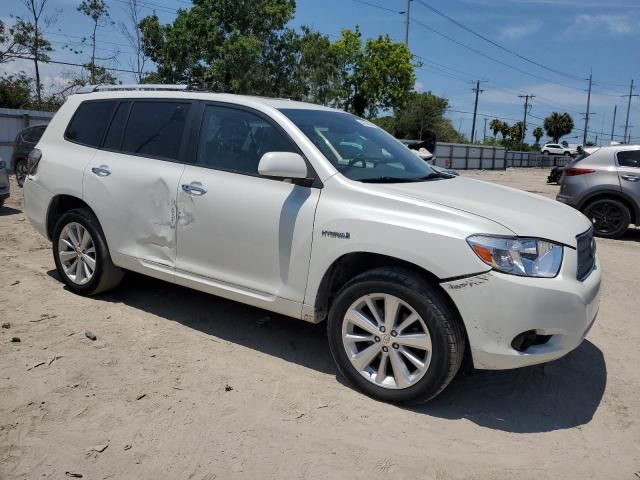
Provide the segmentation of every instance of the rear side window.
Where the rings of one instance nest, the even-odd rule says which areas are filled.
[[[109,127],[104,144],[104,149],[117,150],[121,149],[122,138],[129,113],[131,102],[121,102],[118,107]]]
[[[622,151],[617,153],[617,158],[619,166],[626,167],[640,168],[640,150],[632,150],[628,151]]]
[[[65,138],[71,141],[85,145],[95,147],[101,146],[102,140],[112,114],[117,102],[113,101],[87,101],[80,104],[73,117],[65,133]]]
[[[191,103],[185,103],[162,101],[138,101],[133,104],[125,130],[121,150],[129,153],[177,160],[189,109]]]

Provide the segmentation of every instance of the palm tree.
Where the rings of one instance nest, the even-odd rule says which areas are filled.
[[[494,135],[494,141],[496,138],[498,133],[501,132],[502,128],[502,121],[498,119],[493,119],[490,123],[489,125]]]
[[[536,127],[533,131],[532,133],[534,137],[536,140],[536,144],[538,144],[540,143],[540,139],[544,134],[544,132],[542,128],[540,127]]]
[[[503,139],[503,142],[511,133],[511,127],[505,122],[501,122],[501,126],[500,131],[502,135]]]
[[[559,138],[572,132],[574,124],[572,117],[566,112],[561,114],[557,112],[554,112],[544,120],[544,128],[548,136],[553,139],[554,143],[558,143]]]

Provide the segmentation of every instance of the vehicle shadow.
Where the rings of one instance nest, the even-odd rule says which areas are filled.
[[[0,216],[8,216],[17,214],[22,213],[21,210],[6,206],[2,206],[1,208],[0,206]]]
[[[517,433],[551,431],[579,426],[589,422],[597,409],[605,390],[607,374],[603,353],[594,345],[586,340],[578,349],[562,359],[546,365],[506,371],[478,371],[460,374],[439,397],[420,407],[401,407],[416,413],[447,419],[467,419],[483,427]],[[95,300],[122,303],[226,341],[241,345],[323,373],[336,375],[341,383],[348,384],[337,372],[328,347],[325,323],[317,325],[288,318],[259,309],[137,274],[128,273],[121,287],[109,293],[97,296]],[[59,280],[58,272],[51,270],[48,275]]]
[[[467,374],[458,375],[442,395],[414,411],[446,419],[457,419],[464,418],[484,427],[516,433],[546,432],[580,426],[591,421],[602,399],[606,387],[607,371],[603,353],[592,343],[587,340],[574,351],[562,358],[548,364],[503,371],[473,371]]]
[[[616,240],[628,241],[631,241],[640,242],[640,226],[636,226],[636,228],[631,227],[620,237]]]

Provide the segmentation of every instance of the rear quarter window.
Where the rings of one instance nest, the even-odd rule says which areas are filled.
[[[100,147],[107,127],[117,103],[116,101],[86,101],[80,104],[67,128],[65,135],[66,139],[73,142],[93,147]]]
[[[627,151],[622,151],[617,153],[617,157],[618,165],[622,167],[640,168],[640,150],[631,150]]]

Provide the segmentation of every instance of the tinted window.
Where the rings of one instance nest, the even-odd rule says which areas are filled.
[[[199,140],[197,159],[198,164],[221,169],[258,175],[258,164],[261,158],[265,153],[278,151],[291,152],[298,152],[289,138],[270,123],[258,115],[242,110],[217,106],[206,106],[204,113]]]
[[[624,151],[618,152],[617,157],[619,166],[629,167],[640,168],[640,150],[633,150],[629,151]]]
[[[121,102],[119,105],[109,127],[104,144],[104,148],[108,149],[117,150],[121,148],[122,137],[129,112],[131,102]]]
[[[115,101],[87,101],[80,104],[69,125],[66,132],[65,137],[72,141],[90,146],[100,146],[106,129],[108,125],[113,111],[116,105]]]
[[[171,159],[177,159],[185,126],[186,120],[190,105],[189,103],[150,101],[140,101],[133,104],[122,142],[122,151],[139,154]]]

